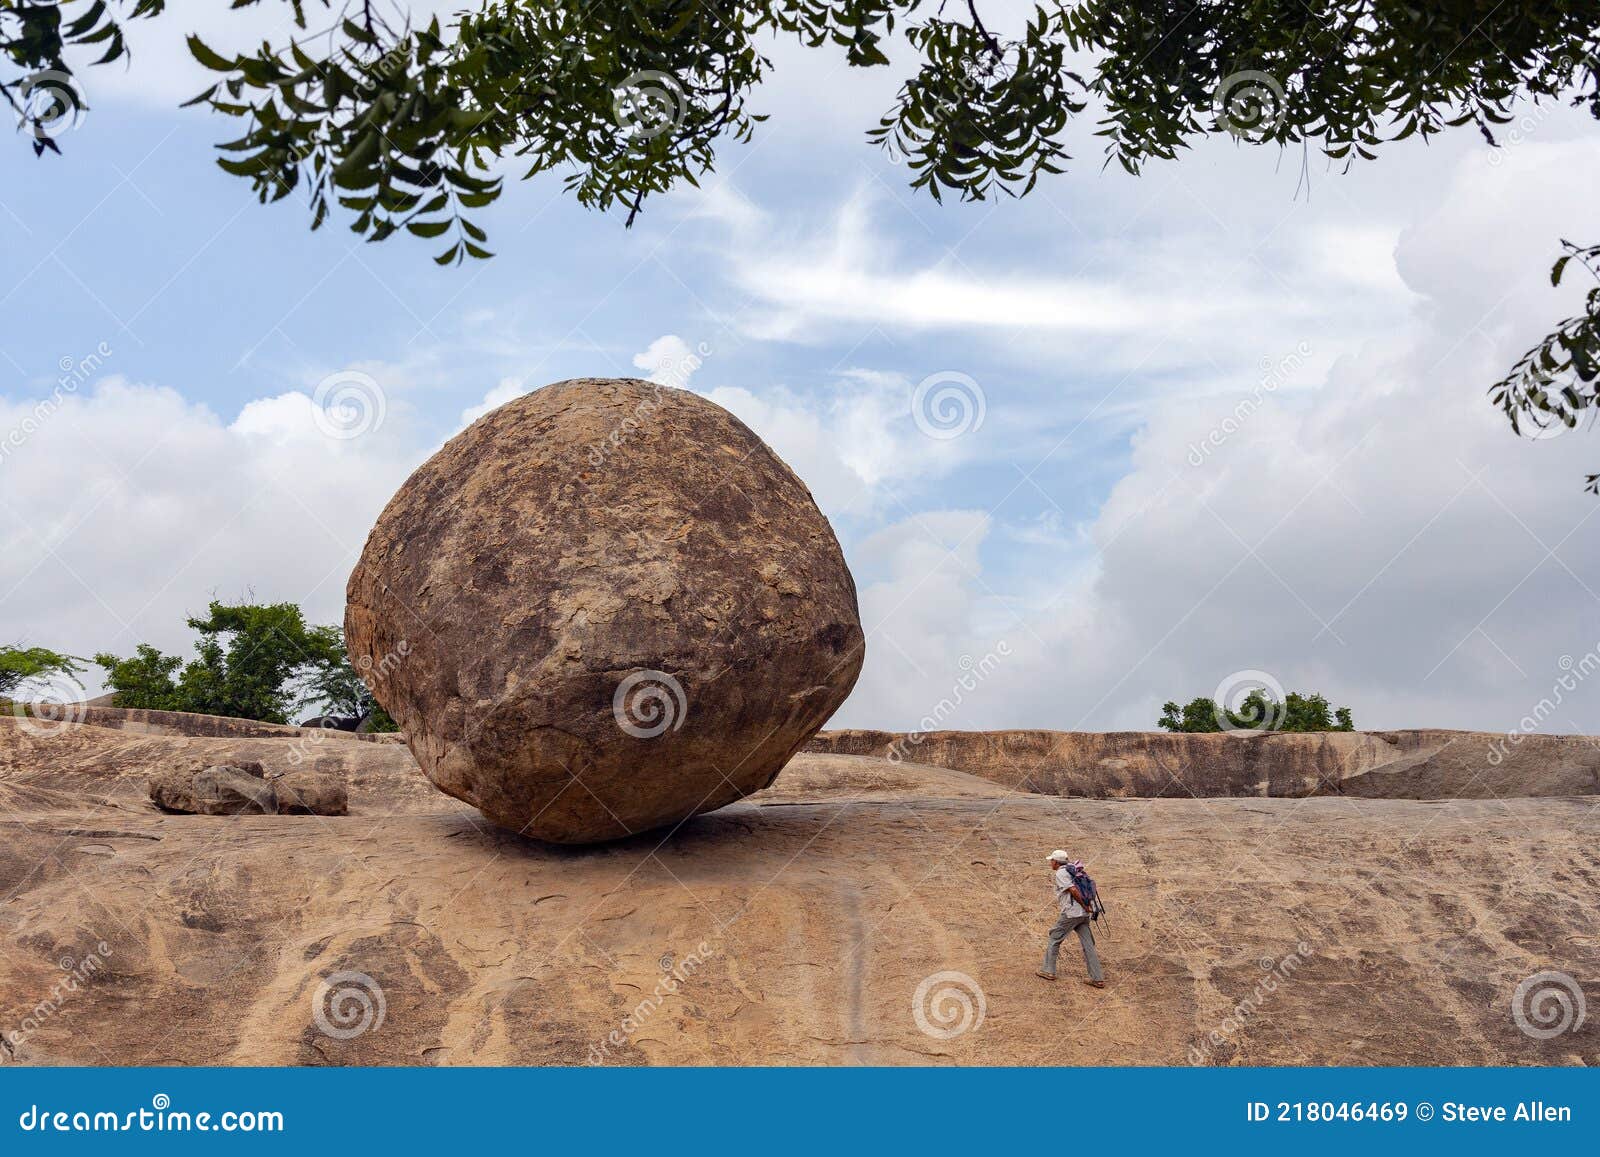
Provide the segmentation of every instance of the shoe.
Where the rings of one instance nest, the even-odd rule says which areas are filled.
[[[1083,982],[1098,989],[1104,989],[1106,986],[1103,980],[1087,979]]]
[[[1036,975],[1044,979],[1052,981],[1056,980],[1057,978],[1055,974],[1046,972],[1041,969],[1036,971]]]

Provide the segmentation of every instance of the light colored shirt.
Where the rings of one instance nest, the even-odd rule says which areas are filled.
[[[1083,908],[1073,897],[1069,889],[1075,884],[1067,867],[1063,866],[1054,870],[1053,877],[1057,900],[1061,914],[1069,917],[1082,916],[1086,914]]]

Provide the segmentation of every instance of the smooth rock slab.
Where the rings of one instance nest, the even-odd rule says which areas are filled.
[[[482,417],[417,470],[383,511],[349,582],[345,628],[350,657],[402,730],[424,772],[441,789],[476,806],[498,824],[537,838],[570,843],[600,841],[676,822],[765,787],[848,695],[865,654],[855,588],[832,530],[800,480],[762,441],[727,411],[694,394],[633,379],[578,379],[527,394]]]

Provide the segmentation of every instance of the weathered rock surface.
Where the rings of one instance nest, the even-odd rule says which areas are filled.
[[[818,733],[807,751],[919,762],[978,775],[1013,789],[1060,796],[1169,798],[1343,794],[1390,798],[1490,798],[1600,794],[1600,748],[1587,736],[1523,735],[1513,740],[1504,734],[1420,729],[1376,732],[1277,734],[1170,734],[1162,732],[938,731],[911,734],[870,730],[838,730]]]
[[[274,794],[275,809],[278,814],[289,815],[313,814],[327,816],[348,815],[348,786],[343,774],[335,770],[312,767],[290,771],[268,778]]]
[[[150,778],[149,791],[151,801],[165,811],[199,815],[247,815],[276,813],[277,805],[273,789],[264,779],[262,765],[258,763],[240,763],[160,770]]]
[[[344,815],[348,813],[348,785],[335,760],[318,760],[320,766],[296,767],[267,776],[261,762],[249,761],[182,768],[159,768],[149,778],[149,798],[162,811],[194,815]]]
[[[402,746],[332,741],[317,750],[351,776],[349,818],[165,816],[145,800],[145,778],[163,766],[256,759],[278,768],[308,741],[144,736],[79,726],[42,739],[0,719],[0,1040],[0,1063],[47,1064],[1590,1064],[1600,1063],[1593,978],[1600,975],[1600,814],[1591,798],[1427,801],[1349,798],[1084,800],[1011,792],[976,777],[859,757],[800,755],[768,791],[687,823],[667,842],[654,835],[590,848],[559,848],[510,836],[427,784]],[[1033,974],[1053,912],[1038,857],[1058,844],[1086,857],[1112,908],[1099,938],[1110,987],[1042,983]],[[1544,1040],[1520,1032],[1511,1009],[1519,982],[1551,969],[1589,988],[1588,1020]],[[914,1015],[914,994],[937,973],[962,973],[982,994],[984,1017],[948,1040],[925,1032]],[[323,981],[343,975],[341,986],[368,980],[384,1001],[383,1023],[330,1035]],[[69,957],[84,979],[49,1017],[36,1011],[62,984]],[[662,1000],[646,1003],[670,968],[687,979]]]
[[[378,519],[349,583],[345,626],[350,655],[399,724],[423,770],[436,785],[513,831],[564,844],[611,839],[682,820],[765,787],[850,692],[864,653],[854,586],[832,531],[799,478],[735,417],[695,394],[629,379],[579,379],[548,386],[495,409],[453,439],[406,482]]]

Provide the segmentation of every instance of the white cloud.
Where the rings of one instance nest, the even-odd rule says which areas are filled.
[[[697,391],[737,416],[766,441],[807,483],[824,512],[836,519],[858,518],[878,513],[888,504],[898,502],[898,488],[948,476],[967,460],[971,444],[930,438],[917,429],[910,406],[915,384],[901,375],[852,369],[803,392],[776,386],[757,391],[735,386],[707,386]],[[715,378],[715,366],[702,372],[707,377]]]
[[[138,385],[114,376],[63,400],[3,457],[0,505],[0,589],[11,633],[30,642],[88,656],[101,649],[126,654],[140,641],[183,652],[193,640],[183,621],[213,597],[297,601],[315,622],[342,622],[345,580],[381,507],[419,460],[399,418],[360,439],[329,438],[317,426],[310,395],[297,391],[249,403],[232,425],[169,388]],[[0,399],[0,430],[16,430],[34,416],[37,402]]]
[[[857,726],[910,726],[948,692],[961,654],[978,655],[1005,638],[1013,652],[948,727],[1150,728],[1163,699],[1209,693],[1227,673],[1250,668],[1271,671],[1289,688],[1316,689],[1354,707],[1360,725],[1512,728],[1600,638],[1600,502],[1581,492],[1582,475],[1600,466],[1600,442],[1581,433],[1537,443],[1516,439],[1487,401],[1484,390],[1563,309],[1560,296],[1541,286],[1557,231],[1600,237],[1600,211],[1586,192],[1600,182],[1600,153],[1587,144],[1529,144],[1504,157],[1491,180],[1474,156],[1455,167],[1441,211],[1421,213],[1398,242],[1397,268],[1422,302],[1397,327],[1336,362],[1319,389],[1272,393],[1196,466],[1189,448],[1228,417],[1244,392],[1171,398],[1146,413],[1128,471],[1084,530],[1098,550],[1094,568],[1064,579],[1054,601],[1017,598],[1010,623],[996,622],[990,585],[1017,591],[1060,558],[1049,542],[1036,549],[1019,534],[1007,558],[985,551],[978,570],[969,540],[948,558],[948,530],[908,520],[882,535],[898,562],[862,599],[879,618],[861,683],[838,721]],[[1581,686],[1545,726],[1558,731],[1591,730],[1600,686]]]
[[[1197,193],[1171,173],[1144,178],[1163,210],[1123,202],[1105,192],[1082,208],[1085,220],[1065,222],[1044,197],[1013,210],[1026,224],[1021,233],[993,238],[981,235],[984,221],[947,248],[896,235],[889,222],[904,226],[907,218],[877,185],[861,185],[821,222],[760,210],[725,183],[696,198],[682,198],[687,217],[714,220],[723,233],[715,249],[741,305],[727,312],[738,331],[757,340],[816,344],[878,332],[918,349],[936,338],[964,344],[963,366],[1003,361],[1036,373],[1042,365],[1142,377],[1253,362],[1261,348],[1291,349],[1311,334],[1320,369],[1407,308],[1414,299],[1392,260],[1400,223],[1324,212],[1302,231],[1282,231],[1251,202],[1230,203],[1225,192]]]
[[[459,427],[464,428],[482,416],[521,395],[528,392],[530,388],[519,378],[506,377],[502,379],[497,385],[487,392],[481,402],[461,411]]]

